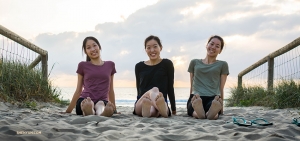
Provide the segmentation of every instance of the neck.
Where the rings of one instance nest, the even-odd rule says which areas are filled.
[[[215,62],[216,62],[216,57],[211,57],[207,56],[204,60],[205,63],[207,64],[211,64]]]
[[[90,62],[95,65],[102,65],[103,63],[103,62],[100,58],[98,59],[91,59],[91,61]]]
[[[162,59],[160,58],[153,60],[150,59],[149,61],[150,65],[155,65],[159,63]]]

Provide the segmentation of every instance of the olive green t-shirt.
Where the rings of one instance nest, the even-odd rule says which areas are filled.
[[[189,65],[188,72],[193,73],[194,75],[192,82],[193,80],[192,90],[192,94],[198,94],[201,96],[211,96],[220,95],[220,87],[221,75],[229,75],[228,65],[226,61],[222,61],[218,60],[212,64],[204,64],[201,59],[192,59]]]

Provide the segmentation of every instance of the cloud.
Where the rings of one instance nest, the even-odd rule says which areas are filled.
[[[292,1],[296,4],[287,4],[289,8],[285,8],[287,2],[275,1],[264,3],[259,3],[259,1],[238,1],[240,0],[228,1],[219,0],[213,1],[201,1],[193,0],[179,1],[161,0],[154,4],[138,10],[119,22],[108,22],[96,24],[95,29],[87,32],[66,32],[54,34],[45,33],[37,35],[33,42],[49,51],[49,61],[50,65],[55,64],[53,73],[62,73],[76,75],[77,64],[81,61],[85,60],[85,56],[82,52],[81,48],[83,39],[87,36],[95,36],[99,41],[103,48],[101,52],[102,59],[115,61],[117,72],[115,79],[121,82],[127,80],[131,82],[135,81],[134,69],[136,62],[148,60],[147,56],[144,49],[144,39],[150,35],[155,35],[160,37],[163,47],[161,54],[162,58],[168,58],[173,61],[175,69],[175,81],[182,86],[184,82],[189,84],[189,75],[187,68],[190,60],[197,58],[205,58],[206,52],[205,46],[209,37],[215,34],[221,35],[225,39],[226,45],[223,51],[218,57],[219,60],[224,60],[228,62],[230,70],[230,78],[228,84],[236,83],[235,79],[240,71],[251,65],[263,57],[285,45],[298,37],[300,30],[299,11],[297,7],[300,2]]]

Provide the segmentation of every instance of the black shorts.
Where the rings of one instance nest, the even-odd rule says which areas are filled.
[[[134,105],[134,109],[133,114],[136,115],[135,108],[136,104],[140,97],[137,97],[137,99]],[[169,110],[168,117],[172,116],[171,115],[171,111],[169,107],[167,101],[166,104],[167,102],[168,112]]]
[[[211,106],[213,99],[214,101],[215,96],[200,96],[200,97],[202,100],[202,102],[205,113],[207,113],[209,109]],[[194,110],[192,106],[191,99],[193,98],[194,94],[190,94],[190,96],[187,102],[187,113],[189,116],[193,116],[193,114]]]
[[[76,107],[76,114],[79,115],[83,115],[83,113],[81,107],[81,102],[86,98],[80,98],[77,100]],[[108,101],[104,100],[99,100],[102,101],[103,101],[105,105],[105,107]],[[98,102],[94,103],[95,104]]]

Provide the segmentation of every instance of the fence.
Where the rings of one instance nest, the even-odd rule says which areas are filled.
[[[300,37],[290,43],[276,51],[268,55],[255,63],[238,74],[238,88],[240,88],[247,83],[249,85],[256,85],[265,86],[265,84],[267,84],[267,88],[272,91],[275,80],[277,82],[281,80],[285,80],[292,79],[296,81],[299,81],[300,77]],[[243,84],[243,76],[244,77],[248,79],[244,80],[246,83]],[[275,73],[275,78],[274,76]]]
[[[17,61],[28,65],[28,68],[32,69],[35,68],[41,61],[42,73],[43,77],[47,78],[48,76],[48,52],[42,49],[28,41],[20,36],[9,30],[1,25],[0,26],[0,34],[2,35],[2,39],[0,39],[0,63],[4,60],[13,61]]]

